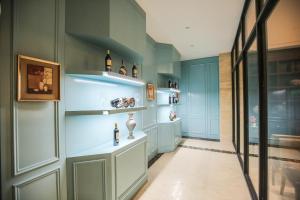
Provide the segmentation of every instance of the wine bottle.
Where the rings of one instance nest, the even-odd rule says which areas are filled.
[[[135,64],[133,64],[132,71],[132,77],[137,78],[138,74],[138,70]]]
[[[107,71],[111,72],[112,70],[112,60],[110,54],[110,50],[107,50],[107,54],[105,58],[105,71]]]
[[[172,94],[172,103],[175,104],[176,102],[176,98],[174,94]]]
[[[172,102],[172,98],[170,93],[169,95],[169,103],[171,106]]]
[[[119,70],[119,74],[123,75],[127,75],[127,70],[124,64],[123,60],[122,59],[122,64]]]
[[[171,88],[172,87],[172,83],[170,79],[168,82],[168,87]]]
[[[119,136],[119,130],[117,126],[117,123],[115,123],[114,134],[114,145],[118,145],[119,143],[119,138],[120,134]]]

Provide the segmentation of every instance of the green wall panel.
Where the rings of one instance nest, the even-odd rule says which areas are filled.
[[[64,33],[64,0],[46,0],[42,1],[32,0],[14,0],[12,1],[6,0],[1,1],[2,6],[0,34],[2,39],[6,40],[6,44],[1,41],[1,71],[0,75],[1,85],[1,91],[0,100],[2,112],[7,114],[1,116],[1,171],[3,175],[1,180],[2,184],[2,199],[9,200],[14,198],[19,199],[66,199],[65,177],[63,167],[65,162],[64,145],[64,121],[63,112],[64,108],[63,101],[59,103],[49,102],[16,102],[17,55],[20,54],[58,62],[62,64],[62,77],[64,64],[63,55]],[[64,83],[62,79],[61,84],[61,93],[63,100],[64,87]],[[54,169],[58,169],[51,173],[47,173]],[[13,194],[13,188],[17,190]]]

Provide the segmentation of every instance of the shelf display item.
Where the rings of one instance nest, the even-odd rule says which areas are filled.
[[[117,124],[118,123],[115,123],[114,134],[114,144],[116,147],[119,143],[119,139],[120,137],[119,130]]]
[[[116,108],[120,108],[125,107],[125,108],[130,107],[134,107],[135,105],[135,100],[132,96],[131,98],[117,98],[113,100],[111,100],[111,106]]]
[[[117,98],[111,101],[111,106],[116,108],[120,108],[124,106],[123,105],[122,98]]]
[[[126,109],[128,106],[133,107],[135,106],[135,99],[133,98],[122,98],[123,105]]]
[[[172,83],[170,79],[168,82],[168,87],[171,88],[172,88]]]
[[[124,75],[126,76],[127,74],[127,70],[124,64],[123,60],[122,59],[122,64],[119,70],[119,74]]]
[[[176,113],[174,111],[170,111],[169,117],[170,121],[174,121],[176,118]]]
[[[127,129],[128,127],[129,134],[128,139],[134,139],[135,137],[133,135],[133,131],[136,126],[136,122],[133,117],[133,113],[129,113],[128,115],[129,117],[126,123]]]
[[[133,64],[132,71],[132,76],[133,78],[137,78],[138,76],[138,70],[135,64]]]
[[[112,70],[112,59],[110,55],[110,50],[107,50],[107,53],[105,59],[105,71],[111,72]]]

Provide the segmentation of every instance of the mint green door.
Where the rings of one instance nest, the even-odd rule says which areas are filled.
[[[211,57],[213,58],[208,58],[186,61],[183,62],[183,69],[182,67],[183,78],[182,82],[183,86],[183,101],[182,118],[184,136],[212,139],[219,139],[220,136],[219,131],[219,64],[218,57]]]

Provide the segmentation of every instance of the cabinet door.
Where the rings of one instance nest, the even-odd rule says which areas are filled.
[[[103,200],[107,199],[105,194],[107,193],[106,182],[106,160],[104,159],[96,159],[94,160],[90,159],[92,160],[78,161],[74,162],[73,165],[73,184],[74,192],[70,195],[74,194],[74,199],[79,200],[87,200],[85,199],[94,200]]]
[[[203,138],[215,139],[219,139],[219,83],[219,62],[217,57],[213,57],[211,58],[200,59],[193,61],[187,61],[183,63],[184,69],[182,72],[182,87],[184,88],[182,96],[186,97],[186,105],[182,105],[182,110],[185,110],[182,116],[185,129],[184,134],[187,136]]]
[[[153,135],[153,152],[156,153],[157,153],[158,149],[158,127],[155,127],[153,130],[152,137]]]
[[[179,121],[175,123],[175,132],[176,144],[177,146],[180,142],[181,138],[181,121]]]
[[[142,181],[144,181],[147,175],[147,168],[146,147],[146,143],[142,142],[130,148],[125,151],[120,153],[115,156],[115,173],[116,195],[116,199],[129,199],[129,196],[131,196],[133,191],[137,188]]]
[[[151,129],[148,129],[144,131],[147,136],[147,144],[146,142],[147,148],[147,156],[150,156],[151,154],[152,149],[151,151],[151,149],[153,141],[152,142],[153,139]]]
[[[168,124],[160,124],[158,130],[158,152],[162,153],[165,152],[173,151],[175,146],[174,128],[172,125]]]
[[[154,126],[151,130],[151,145],[150,143],[151,149],[150,147],[151,151],[151,155],[153,155],[155,153],[157,144],[155,143],[157,143],[156,140],[156,134],[157,136],[156,132],[156,128]]]

